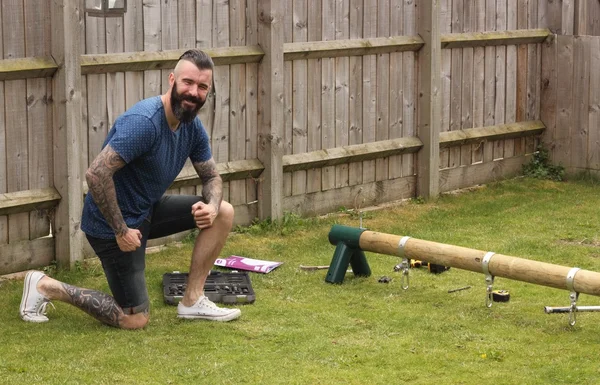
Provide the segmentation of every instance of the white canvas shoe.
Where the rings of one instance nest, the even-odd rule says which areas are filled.
[[[236,319],[241,316],[241,311],[238,309],[223,308],[219,307],[211,301],[205,296],[201,296],[195,304],[189,307],[184,306],[180,301],[178,305],[178,318],[191,319],[200,319],[225,322]]]
[[[40,293],[37,289],[38,282],[46,275],[38,271],[31,271],[27,273],[24,282],[24,286],[21,304],[20,305],[20,316],[24,321],[37,323],[46,322],[49,320],[46,316],[46,308],[50,300]]]

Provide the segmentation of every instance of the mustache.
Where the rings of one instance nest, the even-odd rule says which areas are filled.
[[[200,104],[203,102],[200,98],[192,96],[181,96],[179,99],[182,101],[187,101],[192,102],[196,104]]]

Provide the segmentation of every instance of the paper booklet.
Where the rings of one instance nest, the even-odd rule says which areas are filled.
[[[274,269],[283,264],[283,262],[277,262],[269,261],[247,258],[239,256],[232,255],[226,258],[218,258],[214,263],[215,266],[219,266],[233,269],[238,270],[253,271],[251,272],[263,273],[265,274],[270,272]]]

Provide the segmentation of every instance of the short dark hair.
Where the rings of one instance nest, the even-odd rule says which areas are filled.
[[[179,60],[185,60],[189,61],[193,63],[201,70],[214,70],[214,63],[211,57],[205,52],[199,49],[195,48],[196,49],[190,49],[186,51],[180,56]]]

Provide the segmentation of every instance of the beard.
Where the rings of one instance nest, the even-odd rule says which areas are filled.
[[[207,99],[202,100],[202,99],[191,96],[185,96],[177,92],[177,84],[175,81],[172,88],[170,101],[172,110],[174,115],[180,122],[184,123],[188,123],[194,120],[197,115],[199,110],[203,106]],[[184,107],[183,102],[187,101],[195,104],[195,107],[189,108]]]

